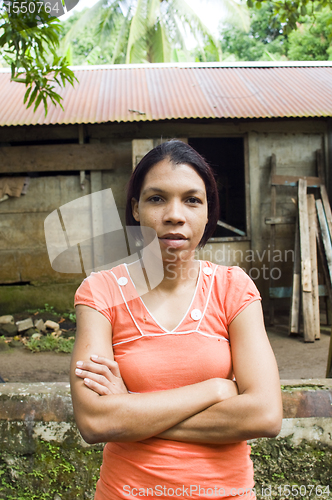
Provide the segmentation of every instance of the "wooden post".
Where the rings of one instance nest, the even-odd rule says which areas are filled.
[[[307,184],[304,179],[300,179],[298,189],[298,200],[299,218],[300,240],[301,266],[301,277],[302,299],[303,312],[304,332],[304,342],[313,342],[315,339],[312,299],[311,268],[310,248],[309,233],[308,209],[307,204]]]
[[[332,252],[331,239],[330,239],[328,227],[323,207],[321,200],[316,200],[316,205],[319,224],[323,243],[323,247],[325,252],[327,266],[329,274],[329,281],[330,287],[332,284]]]
[[[271,184],[271,216],[272,218],[276,216],[276,186]],[[270,230],[270,255],[274,256],[275,242],[275,234],[276,232],[275,225],[271,223]],[[269,301],[269,317],[270,325],[274,325],[274,303],[272,298],[270,296]],[[276,174],[276,155],[272,153],[271,160],[271,180]],[[272,288],[273,282],[271,275],[271,262],[270,264],[270,271],[269,284],[269,288]]]
[[[315,340],[320,338],[320,318],[319,303],[318,280],[317,258],[316,235],[316,212],[315,199],[313,194],[309,194],[311,195],[307,195],[308,214],[309,224],[309,233],[310,247],[311,267],[312,289],[313,316],[315,336]]]
[[[321,185],[320,188],[321,197],[324,209],[326,220],[328,225],[329,233],[331,241],[332,241],[332,216],[331,209],[325,185]],[[327,324],[331,324],[330,317],[330,309],[329,307],[332,303],[331,301],[329,305],[327,301],[326,302],[326,314]]]
[[[315,223],[316,229],[316,236],[318,251],[320,258],[323,271],[327,294],[328,299],[332,305],[332,290],[331,281],[326,259],[322,237],[322,235],[317,217],[317,210],[316,212],[316,219]]]
[[[300,254],[299,231],[299,223],[297,215],[295,230],[294,262],[293,265],[293,282],[291,302],[290,323],[290,335],[299,333],[299,326],[300,304],[301,267]]]
[[[332,215],[331,208],[328,197],[327,192],[325,185],[321,185],[320,188],[321,197],[324,210],[327,223],[329,231],[329,235],[332,242]]]

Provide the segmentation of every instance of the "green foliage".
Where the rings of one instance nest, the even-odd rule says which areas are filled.
[[[300,17],[297,30],[291,32],[288,38],[289,43],[288,56],[290,60],[328,60],[332,56],[330,44],[332,31],[331,19],[331,12],[326,8],[316,14],[314,20],[311,16]]]
[[[55,105],[59,105],[63,110],[61,102],[62,98],[59,94],[55,84],[63,88],[67,82],[73,85],[76,79],[73,72],[69,69],[66,57],[60,57],[57,52],[61,25],[57,18],[51,16],[45,9],[45,4],[40,8],[37,0],[28,0],[31,4],[35,3],[36,8],[34,13],[25,13],[21,7],[18,12],[8,11],[5,4],[1,1],[0,8],[0,45],[2,61],[11,68],[11,80],[25,84],[27,89],[24,98],[24,103],[28,109],[34,104],[34,112],[42,102],[43,103],[46,116],[48,111],[48,99]]]
[[[29,339],[25,345],[30,350],[34,352],[49,351],[62,352],[67,353],[71,353],[73,349],[74,343],[74,339],[66,339],[61,337],[57,338],[49,334],[36,339]]]
[[[269,3],[262,5],[260,9],[251,9],[250,14],[250,27],[248,33],[229,24],[223,27],[221,34],[221,43],[224,59],[232,59],[243,61],[272,60],[285,58],[287,47],[287,42],[282,32],[282,28],[281,24],[271,23],[270,19],[273,8],[270,1]]]
[[[57,312],[54,307],[45,302],[44,307],[45,308],[33,309],[27,309],[26,312],[31,314],[38,313],[43,313],[47,312],[53,314],[54,316],[58,316],[60,315],[65,318],[70,319],[68,320],[76,324],[76,314],[73,310],[69,312],[61,313]]]
[[[328,7],[315,12],[314,16],[302,16],[298,17],[297,29],[288,34],[278,16],[274,16],[274,1],[259,3],[260,8],[255,7],[250,10],[250,16],[251,20],[249,32],[247,33],[230,25],[226,25],[221,32],[221,44],[223,51],[224,59],[231,59],[247,61],[270,60],[325,60],[332,59],[331,37],[332,31],[332,14]]]
[[[283,30],[286,35],[287,35],[297,28],[297,23],[301,22],[301,17],[308,15],[312,17],[315,17],[317,13],[326,7],[330,12],[332,9],[332,0],[321,0],[317,1],[313,0],[298,0],[294,1],[284,0],[275,0],[271,2],[268,0],[247,0],[247,4],[249,8],[255,7],[259,9],[266,3],[271,3],[273,10],[272,14],[273,18],[284,25]]]
[[[63,317],[68,318],[70,322],[76,323],[76,313],[74,312],[71,312],[67,313],[63,313]]]

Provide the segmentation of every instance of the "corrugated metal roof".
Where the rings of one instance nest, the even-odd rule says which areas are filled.
[[[225,65],[216,63],[204,64],[177,64],[90,66],[72,68],[79,81],[73,89],[70,85],[58,90],[63,99],[64,111],[51,105],[46,119],[41,105],[35,114],[23,106],[24,85],[10,81],[10,72],[0,71],[0,126],[121,122],[135,122],[159,120],[193,118],[264,118],[287,117],[321,117],[332,116],[332,63],[290,63],[286,64],[248,63]]]

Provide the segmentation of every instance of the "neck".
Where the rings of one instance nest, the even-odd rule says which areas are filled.
[[[194,253],[183,260],[178,259],[173,261],[163,261],[164,273],[164,277],[161,283],[160,282],[160,287],[166,289],[174,289],[185,284],[192,284],[193,280],[196,283],[198,277],[199,269],[199,262],[194,259]]]
[[[140,288],[141,275],[139,271],[142,265],[150,286],[151,290],[155,289],[172,291],[179,287],[188,286],[192,286],[193,282],[196,283],[199,275],[199,261],[194,259],[194,252],[184,258],[178,259],[177,258],[163,261],[160,260],[160,256],[157,256],[150,252],[145,248],[143,252],[141,264],[138,261],[128,266],[132,278],[137,288]]]

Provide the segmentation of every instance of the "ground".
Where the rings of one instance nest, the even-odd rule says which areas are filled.
[[[278,365],[281,379],[322,378],[326,377],[327,355],[329,346],[331,327],[321,326],[321,339],[311,343],[304,343],[303,337],[289,337],[288,332],[288,319],[286,315],[278,315],[275,327],[267,326],[267,330]],[[0,351],[0,375],[7,382],[35,382],[42,381],[46,382],[69,381],[68,377],[70,361],[70,354],[50,352],[40,352],[34,353],[21,346],[4,351]],[[67,323],[67,327],[73,326]]]

